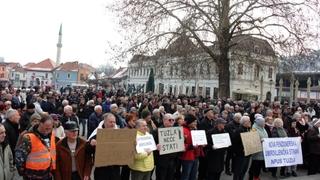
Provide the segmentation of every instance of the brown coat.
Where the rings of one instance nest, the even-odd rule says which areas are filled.
[[[71,179],[72,171],[72,161],[71,152],[67,144],[67,138],[64,138],[58,142],[56,146],[57,156],[57,167],[55,173],[55,180],[69,180]],[[78,137],[75,155],[77,172],[78,172],[82,180],[85,176],[90,176],[91,171],[92,167],[92,160],[89,155],[86,151],[86,141]]]

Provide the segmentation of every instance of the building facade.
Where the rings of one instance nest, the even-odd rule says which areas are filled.
[[[55,66],[55,63],[50,59],[46,59],[38,63],[29,63],[27,64],[23,67],[26,72],[26,85],[27,87],[40,86],[52,86],[53,77],[53,73],[52,72]]]
[[[214,98],[219,97],[218,92],[218,68],[214,60],[199,48],[189,39],[185,37],[181,37],[171,44],[165,49],[160,50],[153,56],[135,55],[128,64],[128,86],[138,91],[145,91],[149,75],[152,67],[155,75],[155,93],[164,94],[183,95],[199,95]],[[275,86],[275,81],[277,69],[277,58],[273,49],[267,41],[249,36],[245,36],[236,40],[235,45],[231,50],[229,56],[230,60],[230,97],[237,99],[257,99],[261,100],[268,99],[272,99],[276,95]]]
[[[79,69],[78,62],[68,62],[61,64],[61,65],[54,69],[53,73],[54,75],[54,85],[56,89],[64,88],[68,86],[70,86],[70,87],[78,82],[78,73]]]

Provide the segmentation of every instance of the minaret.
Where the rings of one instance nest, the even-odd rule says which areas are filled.
[[[62,24],[60,24],[59,36],[57,46],[57,51],[56,62],[56,66],[59,66],[60,64],[61,51],[62,45]]]

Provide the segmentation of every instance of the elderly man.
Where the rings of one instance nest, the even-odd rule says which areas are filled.
[[[18,170],[20,175],[22,175],[24,179],[28,179],[29,180],[33,179],[52,180],[52,174],[56,167],[56,151],[55,136],[52,132],[53,126],[53,121],[51,117],[45,114],[44,114],[41,119],[39,124],[34,126],[25,134],[23,136],[21,144],[18,145],[15,152],[15,158],[16,166]]]
[[[3,125],[4,125],[7,134],[6,139],[9,144],[12,151],[14,151],[16,144],[18,140],[19,134],[19,124],[20,116],[17,110],[11,109],[9,109],[6,114],[6,120]]]
[[[65,127],[65,123],[70,121],[74,121],[77,125],[79,125],[79,121],[78,117],[74,114],[72,106],[68,105],[67,104],[64,108],[64,113],[60,121],[63,127]]]
[[[240,127],[238,129],[237,128],[233,137],[231,137],[233,151],[234,153],[234,168],[233,173],[234,171],[233,180],[243,180],[246,173],[247,172],[250,161],[251,156],[245,156],[244,153],[244,148],[242,142],[240,133],[249,132],[251,128],[251,124],[250,117],[248,116],[242,116],[239,123],[240,123]]]
[[[160,156],[158,151],[155,151],[155,155],[156,169],[156,179],[159,180],[172,180],[175,178],[174,176],[176,168],[176,164],[178,157],[178,153],[174,153],[162,155],[161,154]],[[169,114],[165,114],[163,120],[163,125],[158,128],[163,128],[173,127],[175,121],[173,117],[173,115],[168,113]],[[158,134],[158,129],[153,133],[153,134],[155,141],[157,145],[157,148],[160,152],[161,146],[162,145],[157,143],[159,143]]]
[[[116,118],[116,122],[117,126],[121,127],[119,128],[124,128],[125,126],[124,120],[118,115],[118,105],[116,104],[111,104],[110,108],[111,112]]]
[[[131,179],[134,180],[149,180],[151,176],[152,171],[154,168],[154,161],[153,152],[147,149],[146,150],[146,151],[142,153],[137,153],[134,158],[134,163],[130,165],[129,166],[131,170]],[[144,136],[149,134],[148,132],[148,128],[146,120],[140,119],[136,121],[137,135],[138,136]]]
[[[78,137],[78,133],[79,129],[76,123],[72,121],[70,121],[65,124],[65,131],[66,137],[61,140],[57,143],[57,168],[55,172],[55,180],[89,180],[90,175],[92,166],[91,158],[87,152],[86,154],[86,140],[82,139]]]
[[[229,134],[231,138],[233,137],[237,129],[239,128],[240,124],[240,120],[242,116],[241,113],[236,113],[233,118],[233,121],[230,121],[225,127],[225,131]],[[232,175],[230,169],[230,160],[232,159],[233,155],[232,147],[231,145],[228,149],[226,158],[225,167],[225,173],[228,175]],[[231,161],[233,162],[233,160]],[[235,163],[231,163],[233,164]]]
[[[114,115],[110,113],[107,113],[103,115],[103,119],[104,119],[99,125],[92,133],[89,138],[88,143],[89,143],[87,147],[88,147],[88,153],[92,155],[90,156],[94,156],[95,152],[95,148],[97,143],[96,138],[97,129],[117,129],[115,116]],[[105,166],[103,167],[96,167],[94,171],[94,179],[97,180],[120,180],[121,176],[120,175],[120,166]]]
[[[98,105],[97,104],[94,108],[94,112],[90,115],[88,119],[88,122],[87,127],[88,125],[87,132],[87,136],[89,137],[93,131],[97,128],[100,122],[100,120],[101,122],[103,118],[102,115],[102,106]]]

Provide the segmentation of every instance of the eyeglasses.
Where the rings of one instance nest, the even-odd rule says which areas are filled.
[[[176,120],[172,119],[169,119],[170,122],[174,122]]]

